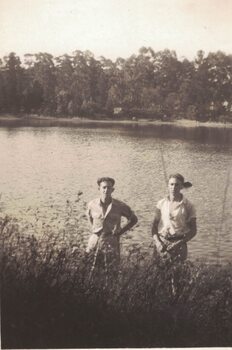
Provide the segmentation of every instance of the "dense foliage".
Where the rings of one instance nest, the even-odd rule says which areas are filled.
[[[0,60],[0,113],[53,115],[62,117],[83,116],[94,118],[105,117],[116,117],[135,118],[140,117],[152,119],[169,119],[184,118],[203,121],[208,120],[227,122],[232,120],[232,55],[227,55],[222,52],[210,53],[205,57],[203,50],[198,52],[194,61],[184,60],[178,60],[175,52],[168,50],[155,52],[150,48],[142,47],[137,55],[133,55],[127,59],[119,58],[114,62],[103,57],[96,59],[92,53],[88,51],[82,52],[77,50],[73,54],[54,57],[48,53],[25,54],[22,63],[20,59],[14,52]]]
[[[0,221],[1,305],[1,324],[2,348],[57,348],[176,347],[231,346],[232,342],[231,326],[232,322],[232,270],[230,264],[222,266],[212,266],[198,262],[193,263],[189,262],[171,268],[165,265],[157,266],[151,254],[144,252],[137,247],[130,246],[122,259],[121,271],[118,280],[114,278],[106,279],[106,271],[102,269],[90,279],[91,262],[84,252],[83,215],[76,212],[68,202],[67,212],[62,219],[65,225],[58,229],[60,218],[55,218],[48,223],[37,215],[29,225],[3,215]]]

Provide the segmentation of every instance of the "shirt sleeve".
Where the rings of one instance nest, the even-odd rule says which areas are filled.
[[[92,219],[91,211],[91,207],[90,203],[88,203],[86,213],[86,215],[90,223],[91,222],[92,224],[93,217]]]
[[[192,219],[196,218],[196,210],[194,205],[190,202],[188,202],[188,207],[187,205],[188,211],[188,221],[190,221]]]
[[[164,201],[162,198],[161,201],[160,199],[156,205],[156,208],[160,210],[160,212]]]
[[[134,213],[129,206],[124,203],[122,203],[121,214],[124,218],[125,217],[129,220],[134,214]]]

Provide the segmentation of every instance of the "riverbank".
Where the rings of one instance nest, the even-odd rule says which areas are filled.
[[[30,121],[36,122],[37,120],[40,125],[44,122],[45,124],[48,123],[54,124],[58,126],[66,125],[75,126],[95,123],[101,125],[101,124],[128,125],[175,125],[179,127],[192,128],[200,127],[213,128],[232,128],[232,123],[213,122],[209,121],[205,122],[200,122],[195,120],[181,119],[170,121],[139,119],[132,120],[130,119],[103,119],[105,118],[98,119],[79,117],[74,117],[70,118],[34,115],[16,116],[8,114],[0,115],[0,124],[13,124],[21,121],[25,124]]]
[[[120,273],[116,282],[110,273],[102,267],[94,270],[90,280],[91,258],[84,253],[80,223],[68,227],[65,236],[61,235],[57,227],[43,226],[44,234],[38,238],[33,234],[25,237],[24,230],[20,231],[20,223],[8,217],[3,217],[0,221],[0,230],[2,234],[0,238],[2,279],[1,302],[2,345],[4,349],[67,348],[120,348],[207,347],[229,347],[232,343],[231,325],[232,319],[232,307],[231,282],[232,278],[231,265],[208,265],[200,262],[192,263],[190,261],[170,267],[168,263],[159,268],[154,260],[150,259],[134,246],[121,261]]]

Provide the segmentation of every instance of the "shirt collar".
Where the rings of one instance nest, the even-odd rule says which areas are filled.
[[[98,198],[97,204],[98,202],[99,206],[103,206],[101,205],[103,204],[100,198]],[[110,201],[109,205],[113,204],[114,200],[112,197],[111,203]]]
[[[179,203],[179,204],[186,203],[186,199],[182,193],[182,199]],[[166,198],[167,201],[170,202],[169,195],[167,195]]]
[[[107,215],[108,215],[112,208],[113,202],[114,204],[114,200],[112,197],[112,200],[110,204],[108,206],[106,211],[104,215],[104,217],[105,219]],[[98,202],[99,206],[102,207],[102,203],[100,198],[99,197]]]

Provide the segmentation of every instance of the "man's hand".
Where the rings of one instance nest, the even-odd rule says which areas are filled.
[[[156,244],[157,251],[160,253],[162,253],[166,251],[166,246],[162,243],[159,241],[157,241]]]
[[[168,252],[169,252],[176,248],[182,244],[183,244],[183,240],[180,240],[174,243],[170,243],[167,247],[166,249],[167,251]]]
[[[117,234],[120,236],[125,233],[129,230],[134,226],[135,226],[138,221],[138,219],[136,215],[134,214],[133,214],[128,221],[128,223],[123,227],[121,229]]]
[[[160,241],[160,240],[156,234],[153,236],[153,240],[154,239],[157,250],[159,253],[162,253],[166,251],[166,245]]]
[[[98,241],[99,238],[97,234],[93,233],[89,238],[86,250],[86,253],[89,253],[95,249],[97,245]]]

